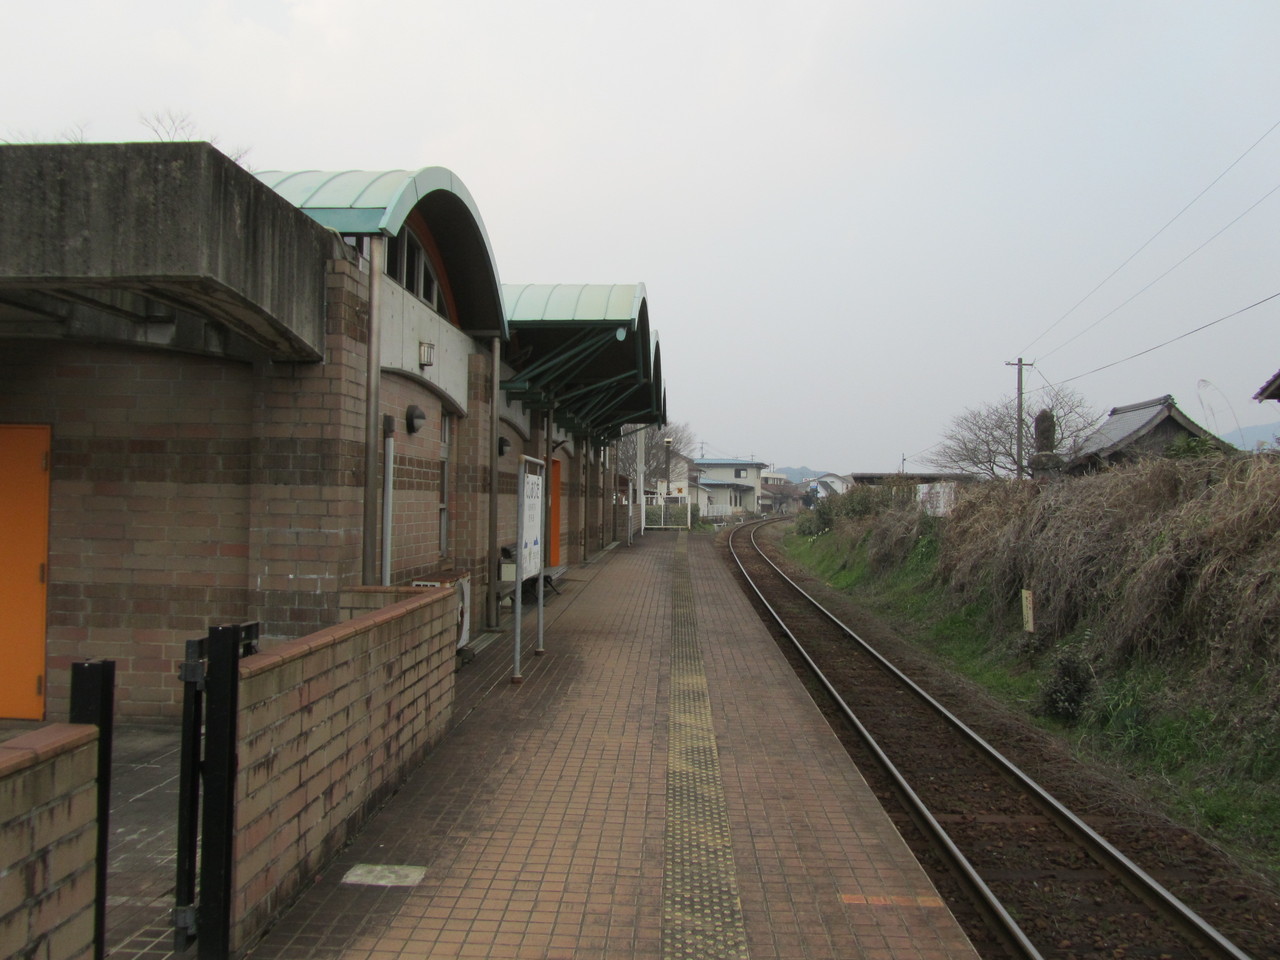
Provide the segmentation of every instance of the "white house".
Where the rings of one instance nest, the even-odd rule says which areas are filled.
[[[855,483],[850,476],[836,474],[828,472],[816,477],[806,479],[801,483],[812,497],[817,498],[840,495],[848,491]]]
[[[702,517],[712,517],[746,513],[751,514],[760,512],[760,498],[763,472],[768,468],[768,464],[756,461],[739,459],[697,459],[692,461],[694,469],[702,472],[695,488],[695,495]]]

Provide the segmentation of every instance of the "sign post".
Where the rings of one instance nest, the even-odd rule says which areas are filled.
[[[536,577],[538,610],[536,655],[543,653],[543,552],[542,548],[543,528],[543,490],[546,466],[544,461],[522,455],[520,463],[517,487],[518,492],[517,527],[519,538],[516,555],[516,580],[513,599],[514,616],[513,633],[514,643],[512,684],[522,683],[521,658],[523,605],[523,584],[530,577]]]

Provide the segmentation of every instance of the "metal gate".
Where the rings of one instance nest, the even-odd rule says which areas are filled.
[[[195,941],[199,960],[224,960],[230,952],[235,789],[239,659],[257,651],[258,622],[213,626],[206,637],[188,641],[179,676],[184,685],[174,915],[174,950],[183,952]]]
[[[688,497],[655,497],[651,496],[646,498],[644,527],[649,529],[660,528],[670,528],[687,529],[691,527],[691,512]]]

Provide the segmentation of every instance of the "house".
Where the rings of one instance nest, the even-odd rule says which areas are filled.
[[[1260,402],[1268,400],[1280,400],[1280,372],[1276,372],[1255,394],[1253,398]]]
[[[759,512],[763,515],[781,515],[793,513],[798,499],[795,485],[790,482],[786,475],[775,471],[762,471],[761,476],[761,487],[759,495]]]
[[[1224,451],[1232,451],[1232,447],[1192,421],[1179,409],[1170,394],[1150,400],[1111,409],[1107,417],[1095,432],[1084,439],[1075,457],[1065,468],[1067,473],[1077,475],[1144,458],[1166,456],[1171,444],[1183,438],[1206,440]]]
[[[639,509],[616,509],[621,469],[611,451],[625,424],[666,422],[660,368],[643,284],[503,287],[477,204],[458,177],[445,170],[247,172],[207,143],[0,145],[0,490],[0,573],[6,676],[0,684],[0,716],[65,715],[70,663],[92,657],[116,660],[121,716],[174,717],[179,709],[184,642],[218,623],[260,622],[264,645],[305,635],[349,617],[350,595],[415,584],[463,580],[472,622],[496,626],[500,547],[516,539],[516,489],[522,454],[547,462],[548,563],[580,562],[638,521]]]
[[[759,498],[762,486],[762,473],[769,464],[752,460],[699,458],[693,461],[693,466],[701,473],[694,493],[702,516],[711,517],[741,514],[755,514],[760,512]]]
[[[816,477],[804,479],[802,483],[808,496],[812,499],[819,499],[830,496],[837,496],[846,492],[853,483],[849,477],[828,472]]]

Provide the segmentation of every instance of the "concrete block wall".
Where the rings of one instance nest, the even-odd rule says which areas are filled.
[[[242,950],[392,792],[448,728],[453,709],[457,607],[453,588],[412,591],[413,595],[241,661],[232,946]]]
[[[25,960],[89,960],[93,955],[97,823],[96,818],[97,727],[83,725],[51,724],[0,743],[0,958],[21,957]]]

